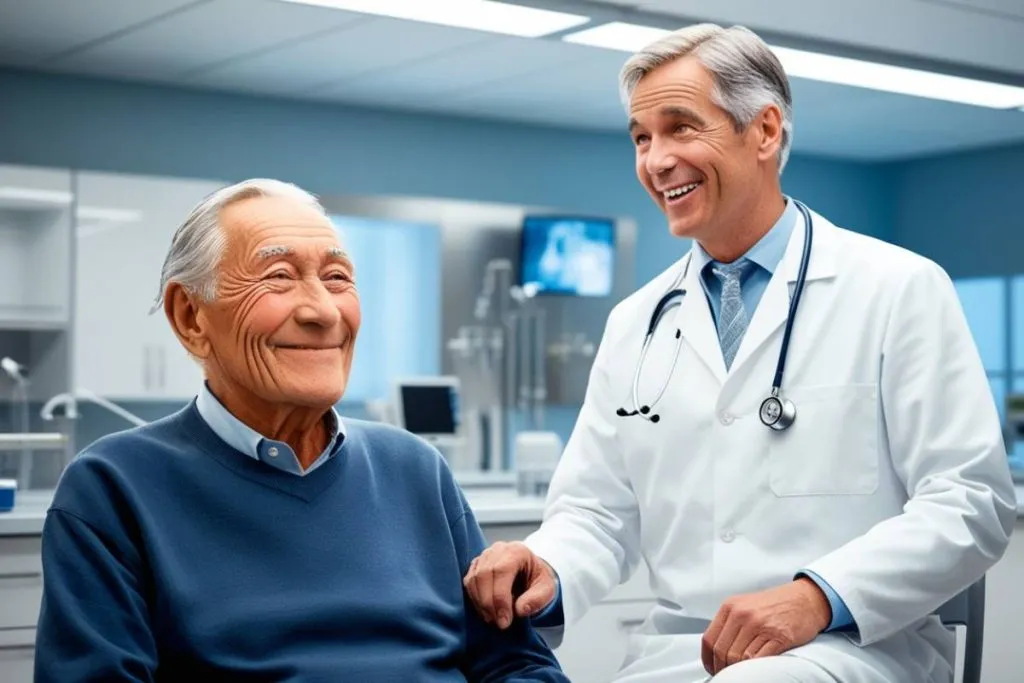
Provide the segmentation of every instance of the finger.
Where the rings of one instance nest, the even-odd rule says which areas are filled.
[[[769,641],[769,637],[764,635],[759,634],[746,646],[741,658],[744,660],[753,659],[757,657],[763,645],[764,645]]]
[[[727,667],[735,664],[749,657],[745,655],[750,651],[751,644],[756,638],[760,637],[759,633],[761,629],[759,623],[752,618],[748,618],[743,624],[730,646],[725,658]]]
[[[493,595],[492,602],[494,611],[495,621],[500,629],[504,629],[512,622],[513,586],[520,571],[519,565],[510,563],[504,563],[495,568],[493,574],[492,587]]]
[[[749,619],[744,620],[743,624],[729,648],[726,658],[726,666],[732,665],[744,660],[747,652],[753,640],[759,636],[760,625],[756,619]]]
[[[524,618],[534,615],[551,603],[555,596],[555,581],[549,572],[541,571],[532,576],[530,582],[523,593],[517,600],[515,604],[515,610],[517,615]]]
[[[464,587],[468,588],[475,573],[479,562],[480,555],[472,560],[470,564],[464,577],[463,582]]]
[[[730,613],[712,649],[714,670],[711,672],[714,674],[721,672],[728,664],[728,657],[733,644],[741,630],[745,626],[744,621],[737,613]]]
[[[490,623],[494,622],[494,600],[493,585],[494,573],[493,566],[489,563],[482,566],[478,572],[475,581],[475,587],[480,599],[481,614],[485,622]]]
[[[727,613],[725,607],[718,612],[705,632],[701,644],[701,655],[702,663],[706,671],[710,674],[714,674],[714,646],[723,628]]]
[[[760,647],[754,656],[756,658],[775,656],[783,653],[786,648],[781,641],[774,639],[769,639]]]
[[[485,617],[486,606],[484,603],[484,598],[479,591],[478,582],[480,571],[480,558],[477,558],[471,565],[470,570],[467,574],[464,580],[464,586],[472,601],[474,606],[481,617]]]

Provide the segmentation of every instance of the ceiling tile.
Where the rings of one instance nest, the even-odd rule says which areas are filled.
[[[271,47],[289,44],[308,36],[366,21],[366,15],[272,0],[215,0],[194,7],[57,61],[54,66],[70,71],[95,75],[115,75],[121,78],[143,78],[149,80],[170,80],[209,65],[224,63],[240,57],[257,54]]]
[[[598,70],[610,64],[608,54],[617,63],[623,61],[613,53],[562,42],[495,36],[484,41],[387,69],[379,69],[326,87],[317,93],[318,97],[344,99],[353,95],[361,97],[377,95],[385,99],[405,95],[414,98],[441,95],[471,93],[485,84],[513,79],[525,74],[536,74],[541,79],[553,69],[558,70],[565,64],[586,59],[595,59],[592,70]]]
[[[205,0],[97,0],[0,0],[0,43],[3,47],[0,58],[4,63],[39,64],[51,57],[80,46],[85,45],[117,32],[189,6],[202,4]]]
[[[474,44],[493,40],[493,34],[401,20],[374,18],[354,26],[345,27],[335,32],[244,59],[234,61],[195,75],[193,80],[196,85],[253,88],[269,88],[276,92],[318,96],[327,88],[344,79],[350,79],[365,73],[417,62]]]

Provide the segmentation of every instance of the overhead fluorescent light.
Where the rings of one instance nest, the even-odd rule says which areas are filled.
[[[900,94],[999,109],[1014,109],[1024,107],[1024,87],[1019,87],[879,63],[773,46],[772,50],[776,53],[789,76]],[[562,36],[564,41],[627,52],[637,52],[652,42],[669,34],[668,30],[620,22],[612,22]]]
[[[540,37],[575,27],[589,21],[590,17],[487,0],[283,0],[287,2],[319,6],[388,17],[531,38]]]
[[[76,210],[76,216],[79,221],[105,221],[122,223],[137,222],[142,219],[142,212],[134,210],[88,206],[79,206]]]
[[[915,69],[778,47],[773,47],[788,74],[795,77],[865,88],[907,95],[1000,109],[1012,109],[1024,106],[1024,88]]]
[[[65,206],[71,203],[73,198],[70,192],[13,186],[0,186],[0,200],[19,201]]]
[[[565,35],[562,40],[567,42],[627,52],[637,52],[649,44],[669,34],[668,30],[616,21],[603,24]]]

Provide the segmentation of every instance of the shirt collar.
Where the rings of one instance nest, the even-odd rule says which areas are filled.
[[[204,382],[196,399],[198,412],[216,434],[231,447],[255,459],[260,460],[262,447],[271,444],[280,448],[286,448],[291,452],[287,444],[266,438],[233,415],[216,397],[210,390],[206,382]],[[321,457],[335,453],[343,441],[346,435],[345,425],[336,409],[332,407],[327,416],[330,437],[326,448]]]
[[[794,202],[787,197],[785,209],[780,217],[772,227],[743,257],[755,263],[770,274],[774,274],[786,251],[792,232],[797,220],[798,212]],[[711,257],[698,242],[693,252],[693,266],[700,272],[704,272],[705,267],[713,261]]]

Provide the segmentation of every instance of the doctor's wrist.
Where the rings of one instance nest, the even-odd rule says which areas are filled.
[[[806,597],[809,619],[818,633],[824,632],[830,627],[833,617],[831,604],[828,597],[818,584],[807,576],[799,576],[794,582],[801,587],[801,593]]]

